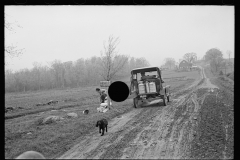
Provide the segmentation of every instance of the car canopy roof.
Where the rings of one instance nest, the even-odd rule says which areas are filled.
[[[144,67],[142,68],[137,68],[132,70],[131,73],[133,74],[143,72],[157,71],[160,69],[157,67]]]

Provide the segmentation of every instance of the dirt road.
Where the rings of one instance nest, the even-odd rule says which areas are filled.
[[[138,108],[128,113],[116,118],[109,122],[109,127],[108,131],[104,136],[100,136],[97,128],[95,132],[90,134],[59,158],[62,159],[73,159],[78,158],[91,159],[99,158],[103,159],[114,158],[129,158],[133,159],[138,158],[148,159],[175,158],[191,158],[202,157],[194,153],[199,149],[193,150],[195,145],[196,137],[201,137],[199,128],[202,124],[202,111],[200,112],[201,108],[206,100],[210,96],[217,97],[218,87],[213,85],[206,77],[203,68],[202,71],[202,77],[190,86],[173,94],[171,101],[167,106],[164,106],[160,100],[158,105],[146,106],[142,108]],[[222,139],[226,139],[227,132],[220,130],[222,134],[216,136]],[[226,147],[223,146],[220,157],[226,158]],[[215,123],[216,126],[220,125],[221,129],[222,124],[221,121]]]

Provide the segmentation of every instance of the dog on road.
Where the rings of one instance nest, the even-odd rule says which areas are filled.
[[[97,122],[96,127],[99,127],[99,133],[102,133],[101,136],[105,135],[104,134],[104,132],[105,128],[107,133],[107,129],[108,121],[106,119],[102,119],[98,121]]]

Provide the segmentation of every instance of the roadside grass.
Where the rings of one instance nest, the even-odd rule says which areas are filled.
[[[212,73],[211,72],[209,67],[206,67],[205,70],[206,75],[214,85],[216,85],[220,88],[226,91],[230,91],[231,96],[232,95],[234,91],[234,80],[231,79],[225,75],[219,76],[221,75],[215,75]]]
[[[104,117],[109,120],[124,113],[128,112],[133,109],[132,103],[132,99],[128,99],[123,102],[118,103],[113,101],[113,109],[105,113],[99,113],[96,108],[99,107],[99,97],[95,90],[95,88],[100,86],[93,86],[91,87],[85,87],[62,90],[55,90],[34,92],[5,94],[5,107],[16,107],[20,106],[24,109],[17,109],[12,112],[6,113],[4,117],[10,117],[9,119],[5,119],[5,158],[14,158],[25,151],[32,150],[40,152],[47,158],[55,158],[61,155],[87,136],[88,135],[98,132],[98,130],[95,126],[96,121]],[[178,90],[193,82],[199,76],[197,71],[195,72],[167,72],[163,73],[163,80],[165,81],[164,85],[171,85],[171,89],[173,92]],[[52,115],[63,117],[64,119],[55,123],[44,125],[40,125],[40,121],[44,118],[49,116]],[[34,104],[41,103],[45,103],[51,100],[57,100],[60,102],[53,106],[44,106],[38,107]],[[79,114],[77,118],[68,118],[66,114],[72,112]],[[183,80],[176,80],[172,81],[171,78],[182,77],[183,75],[187,78]],[[89,114],[85,115],[81,112],[86,109],[89,109]],[[128,81],[126,77],[126,84]],[[165,77],[170,79],[164,79]]]
[[[38,151],[43,154],[47,158],[54,158],[62,154],[69,149],[76,143],[85,135],[87,135],[92,132],[98,132],[95,126],[97,120],[104,117],[109,120],[117,116],[127,112],[134,108],[131,105],[132,100],[127,100],[120,103],[114,103],[113,109],[105,113],[99,113],[96,108],[100,105],[84,105],[66,109],[66,111],[58,110],[60,111],[48,111],[43,114],[33,115],[29,115],[5,121],[5,158],[14,158],[25,151],[32,150]],[[56,115],[64,118],[63,120],[58,122],[45,125],[40,125],[38,122],[45,117],[49,116],[51,115]],[[66,114],[72,112],[79,114],[77,118],[67,118]],[[81,112],[85,109],[89,109],[90,113],[87,115],[85,115]]]
[[[165,83],[163,83],[163,86],[170,85],[170,92],[173,94],[178,91],[192,84],[195,80],[200,78],[200,74],[199,71],[183,72],[177,72],[169,70],[165,71],[162,71],[162,78]]]
[[[169,79],[173,78],[171,79],[182,77],[187,77],[189,79],[195,79],[199,77],[200,75],[199,76],[199,71],[191,71],[187,72],[189,71],[180,72],[176,72],[172,70],[168,70],[166,71],[162,71],[162,76],[163,80],[165,79]]]
[[[58,106],[64,103],[65,105],[64,101],[69,102],[84,101],[82,100],[89,99],[92,95],[96,95],[98,94],[94,91],[97,86],[93,86],[91,87],[82,87],[70,89],[62,90],[58,90],[56,89],[52,90],[48,90],[36,92],[37,91],[32,92],[28,92],[24,93],[25,92],[19,93],[6,93],[5,96],[5,107],[12,107],[14,108],[21,107],[25,109],[30,109],[49,108],[49,106],[36,106],[37,103],[45,103],[50,101],[51,100],[56,100],[60,102],[55,106]]]

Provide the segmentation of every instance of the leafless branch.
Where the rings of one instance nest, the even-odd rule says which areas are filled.
[[[118,45],[120,42],[119,37],[116,38],[111,35],[108,39],[108,44],[106,45],[104,40],[104,52],[101,52],[101,59],[100,66],[102,67],[102,71],[101,75],[102,77],[105,76],[104,79],[110,80],[115,76],[117,72],[121,71],[121,70],[124,66],[127,61],[127,59],[123,59],[126,57],[122,57],[119,55],[117,55],[118,51],[116,50]],[[118,61],[117,59],[118,57]]]

